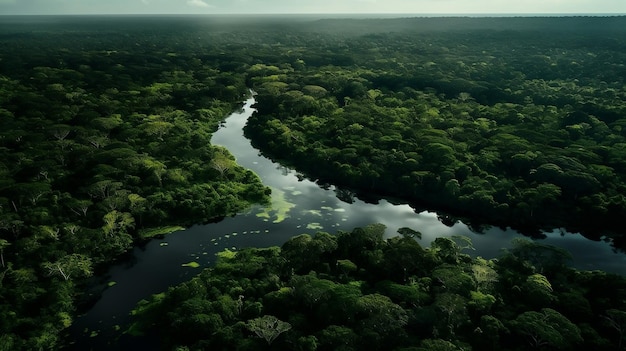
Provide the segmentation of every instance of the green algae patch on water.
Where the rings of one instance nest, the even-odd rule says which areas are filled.
[[[139,230],[139,236],[144,239],[155,238],[153,237],[163,236],[179,230],[183,230],[186,228],[179,226],[166,226],[164,227],[160,227],[143,229]]]
[[[200,267],[200,264],[197,262],[193,261],[191,262],[182,264],[181,266],[185,267],[196,268]]]
[[[307,224],[306,228],[308,229],[315,230],[319,230],[323,229],[323,227],[320,223],[314,222],[312,223]]]
[[[256,214],[257,217],[266,219],[268,221],[273,218],[273,223],[278,223],[282,222],[287,218],[289,218],[289,213],[296,205],[290,202],[286,199],[284,191],[276,188],[272,188],[272,195],[271,204],[263,208],[260,212]]]
[[[312,210],[314,209],[310,210],[303,211],[304,214],[308,214],[316,216],[322,217],[322,215],[321,210]]]

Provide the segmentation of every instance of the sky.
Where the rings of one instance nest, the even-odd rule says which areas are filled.
[[[85,14],[311,14],[350,13],[437,14],[626,14],[626,0],[0,0],[0,15]]]

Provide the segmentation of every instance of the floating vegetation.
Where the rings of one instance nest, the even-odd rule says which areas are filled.
[[[166,242],[162,242],[158,245],[162,247],[170,245]]]
[[[117,284],[117,282],[113,281],[111,281],[106,284],[108,285],[106,286],[111,287]]]
[[[181,266],[185,267],[196,268],[200,267],[200,264],[197,262],[193,261],[191,262],[182,264]]]
[[[312,215],[319,216],[321,217],[322,215],[321,210],[305,210],[307,211],[303,211],[303,213]]]
[[[139,236],[144,239],[151,238],[159,236],[163,236],[179,230],[183,230],[186,228],[179,226],[164,226],[166,227],[162,227],[143,229],[139,230]]]
[[[315,230],[319,230],[323,229],[323,227],[320,223],[314,222],[312,223],[307,224],[306,228],[309,229]]]
[[[93,338],[99,335],[98,331],[97,331],[93,330],[95,331],[91,331],[89,335],[89,337]]]
[[[343,208],[335,208],[328,206],[323,206],[319,209],[331,212],[344,212],[347,211]],[[308,212],[312,212],[314,210],[312,210]]]
[[[289,213],[294,206],[295,208],[295,204],[290,202],[286,200],[285,196],[285,192],[279,189],[272,188],[272,196],[271,205],[263,208],[261,212],[256,215],[257,217],[261,218],[265,221],[269,221],[270,219],[274,218],[273,223],[278,223],[282,222],[289,217]]]

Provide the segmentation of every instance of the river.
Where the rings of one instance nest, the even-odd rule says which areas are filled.
[[[77,318],[70,330],[70,338],[77,341],[69,350],[105,350],[158,349],[154,339],[129,337],[121,333],[130,320],[129,313],[139,301],[189,279],[214,262],[216,252],[226,249],[236,250],[245,247],[264,247],[280,245],[293,236],[304,233],[347,231],[373,223],[386,224],[388,237],[395,235],[399,227],[408,227],[422,232],[421,246],[427,247],[436,238],[441,236],[464,235],[470,237],[476,249],[469,254],[490,258],[498,256],[502,249],[510,246],[511,239],[522,235],[511,229],[490,228],[483,233],[475,233],[460,221],[452,226],[444,225],[433,212],[416,213],[409,205],[382,200],[375,204],[365,202],[355,198],[349,203],[341,200],[335,195],[339,190],[332,186],[321,186],[262,156],[243,135],[243,127],[253,112],[254,97],[250,97],[241,110],[230,115],[212,138],[212,144],[225,146],[236,158],[239,164],[257,173],[265,185],[272,188],[272,208],[255,206],[248,211],[212,224],[198,225],[169,235],[162,239],[155,239],[140,247],[135,247],[129,260],[112,266],[102,279],[106,288],[99,299],[84,315]],[[588,270],[599,270],[626,275],[626,255],[614,252],[608,242],[589,240],[579,234],[556,230],[544,233],[547,237],[540,242],[565,248],[573,254],[572,267]],[[200,265],[194,268],[192,263]]]

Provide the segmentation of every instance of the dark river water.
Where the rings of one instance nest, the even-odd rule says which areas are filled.
[[[265,185],[272,188],[272,208],[256,206],[248,211],[212,224],[198,225],[169,235],[162,239],[155,239],[142,246],[133,249],[132,258],[122,263],[112,266],[105,277],[107,287],[97,302],[82,316],[77,319],[70,330],[72,339],[77,342],[68,349],[77,350],[136,350],[159,349],[154,339],[130,337],[122,333],[130,320],[129,313],[139,301],[189,279],[214,262],[216,252],[226,249],[236,250],[245,247],[258,247],[279,246],[292,236],[304,233],[347,231],[373,223],[384,223],[387,227],[386,236],[394,236],[400,227],[408,227],[422,232],[421,246],[427,247],[436,238],[441,236],[464,235],[470,237],[476,250],[468,253],[486,258],[497,257],[503,248],[509,247],[512,239],[521,235],[515,231],[492,228],[477,234],[460,221],[452,226],[445,226],[434,212],[416,213],[410,206],[382,200],[375,204],[367,203],[355,198],[351,204],[338,199],[333,185],[323,187],[262,156],[242,134],[247,119],[253,112],[254,98],[249,98],[242,110],[229,116],[223,126],[213,135],[212,144],[225,146],[236,158],[239,164],[257,173]],[[626,275],[626,255],[614,252],[609,243],[591,241],[576,233],[567,233],[557,229],[546,233],[541,242],[566,249],[573,254],[572,267],[588,270],[599,270]],[[196,268],[185,265],[192,262],[200,265]]]

